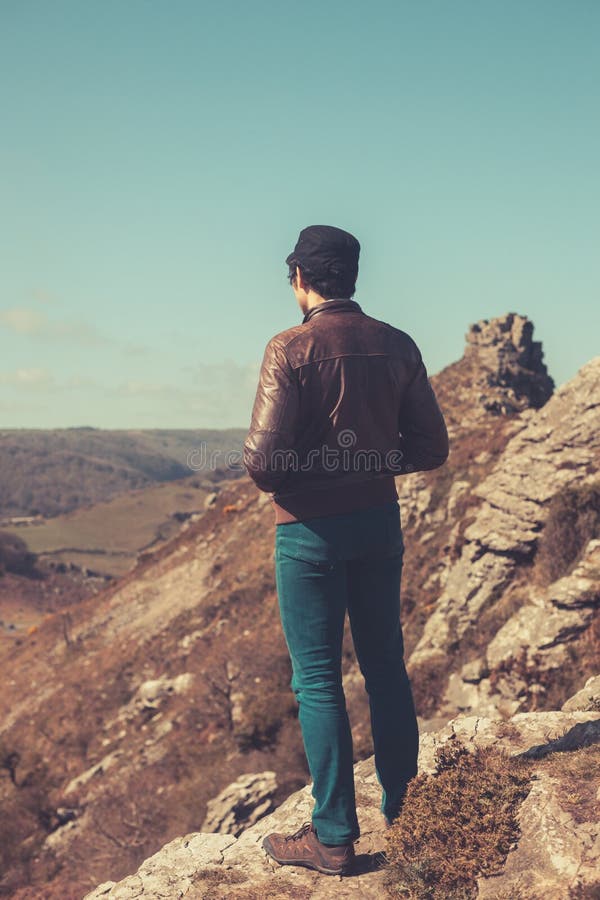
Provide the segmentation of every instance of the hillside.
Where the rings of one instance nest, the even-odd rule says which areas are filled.
[[[128,490],[182,478],[194,472],[203,480],[214,481],[240,474],[240,468],[227,465],[228,453],[239,453],[245,434],[243,429],[215,430],[109,430],[84,427],[49,430],[39,429],[0,429],[0,528],[11,518],[34,515],[47,517],[60,515],[90,504],[108,500]]]
[[[124,574],[135,564],[139,553],[160,545],[178,533],[183,522],[195,515],[201,514],[210,495],[219,490],[220,481],[209,481],[195,474],[187,477],[125,491],[108,500],[102,500],[56,516],[5,526],[0,530],[0,534],[10,534],[26,543],[29,550],[37,556],[40,562],[56,569],[76,567],[98,575],[112,577]]]
[[[0,835],[1,893],[20,898],[78,898],[102,881],[123,879],[166,842],[202,829],[211,800],[243,774],[273,772],[276,778],[269,800],[275,806],[308,781],[290,681],[290,667],[278,617],[272,558],[274,525],[269,499],[245,476],[224,485],[204,514],[156,551],[146,553],[129,573],[70,609],[68,625],[60,612],[48,617],[33,634],[16,636],[2,660],[9,675],[0,700],[3,816]],[[407,654],[423,735],[462,712],[495,718],[557,709],[597,671],[599,559],[600,358],[591,361],[554,394],[525,318],[511,315],[477,325],[480,344],[468,341],[468,368],[477,372],[477,353],[482,352],[482,367],[498,376],[488,380],[488,395],[475,383],[470,397],[465,358],[431,378],[450,426],[451,456],[442,469],[397,478],[406,550],[402,589],[402,612]],[[368,706],[348,634],[345,641],[344,678],[357,762],[372,755]],[[519,403],[503,402],[518,387]],[[441,379],[457,389],[444,394]],[[452,413],[453,395],[461,409]]]

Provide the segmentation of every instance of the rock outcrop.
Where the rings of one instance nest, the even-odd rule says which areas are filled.
[[[586,682],[583,688],[565,702],[561,708],[565,711],[600,711],[600,676],[592,676]]]
[[[518,567],[531,560],[546,519],[549,501],[560,489],[592,483],[598,479],[600,450],[600,356],[580,369],[573,379],[561,387],[540,411],[528,410],[521,414],[522,427],[509,442],[497,465],[486,479],[472,490],[482,501],[470,526],[466,528],[460,558],[444,572],[443,590],[410,661],[413,665],[438,655],[446,655],[449,647],[455,646],[469,629],[476,627],[480,614],[499,599],[514,577]]]
[[[466,663],[459,672],[450,675],[446,696],[449,708],[489,715],[498,712],[507,715],[531,707],[533,697],[538,698],[546,692],[546,685],[559,678],[562,667],[569,664],[568,648],[590,625],[600,606],[600,540],[594,539],[589,542],[579,563],[570,574],[559,579],[543,591],[530,590],[529,597],[501,628],[489,644],[483,657]],[[593,697],[595,688],[591,687],[589,697]],[[586,706],[572,706],[576,709]]]
[[[268,771],[256,774],[245,774],[229,785],[216,797],[207,803],[207,812],[201,831],[238,836],[246,829],[257,822],[273,809],[273,800],[277,787],[276,773]]]
[[[508,856],[503,871],[494,877],[478,878],[478,895],[485,898],[517,897],[521,888],[527,888],[529,898],[567,897],[571,889],[594,885],[600,860],[600,841],[598,831],[598,802],[588,783],[579,784],[569,775],[566,759],[564,778],[560,771],[560,756],[600,743],[600,719],[595,711],[520,713],[507,720],[459,716],[438,733],[422,735],[419,759],[420,773],[434,774],[436,767],[436,752],[449,741],[457,741],[471,750],[498,745],[511,754],[541,759],[550,754],[559,759],[550,773],[541,771],[519,811],[520,841]],[[196,833],[173,840],[140,866],[137,872],[117,883],[107,881],[86,896],[85,900],[125,900],[142,896],[148,900],[156,898],[257,898],[264,896],[283,898],[360,898],[364,900],[379,900],[387,895],[384,885],[386,838],[379,806],[381,795],[372,757],[354,766],[361,837],[356,844],[357,866],[355,877],[325,877],[307,869],[277,866],[260,846],[264,835],[276,830],[288,833],[309,819],[313,803],[310,784],[287,799],[276,811],[245,831],[238,839],[231,835]]]
[[[541,408],[553,393],[554,384],[543,361],[542,343],[533,341],[533,323],[526,317],[512,312],[490,320],[484,319],[472,325],[466,335],[467,347],[465,353],[466,361],[475,365],[479,374],[477,382],[481,387],[480,399],[482,408],[497,415],[504,415],[522,411],[527,408]]]
[[[533,341],[533,323],[525,316],[510,312],[492,319],[483,319],[471,325],[466,335],[466,348],[462,359],[448,366],[431,379],[451,429],[463,429],[495,418],[514,415],[528,408],[539,409],[547,402],[554,390],[554,383],[544,363],[541,342]]]

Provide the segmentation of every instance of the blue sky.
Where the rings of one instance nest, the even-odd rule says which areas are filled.
[[[0,0],[0,210],[0,427],[64,427],[159,428],[248,427],[262,353],[270,336],[302,320],[283,265],[302,227],[317,223],[333,224],[355,233],[363,246],[356,299],[366,312],[407,331],[420,345],[430,375],[462,355],[468,325],[512,310],[532,318],[557,387],[598,351],[599,315],[600,4],[595,0],[386,2],[254,0],[220,3],[147,0]]]

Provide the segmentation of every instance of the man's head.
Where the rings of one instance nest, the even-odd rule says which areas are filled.
[[[359,241],[352,234],[333,226],[315,225],[304,228],[300,233],[296,246],[286,259],[289,270],[288,277],[301,307],[305,311],[316,303],[333,298],[350,298],[355,293],[360,249]]]

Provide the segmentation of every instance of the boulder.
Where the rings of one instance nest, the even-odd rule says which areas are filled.
[[[273,799],[277,786],[275,772],[267,771],[256,774],[245,774],[229,785],[216,797],[208,802],[206,815],[201,832],[213,832],[223,834],[231,834],[237,837],[248,827],[254,824],[273,809]]]

